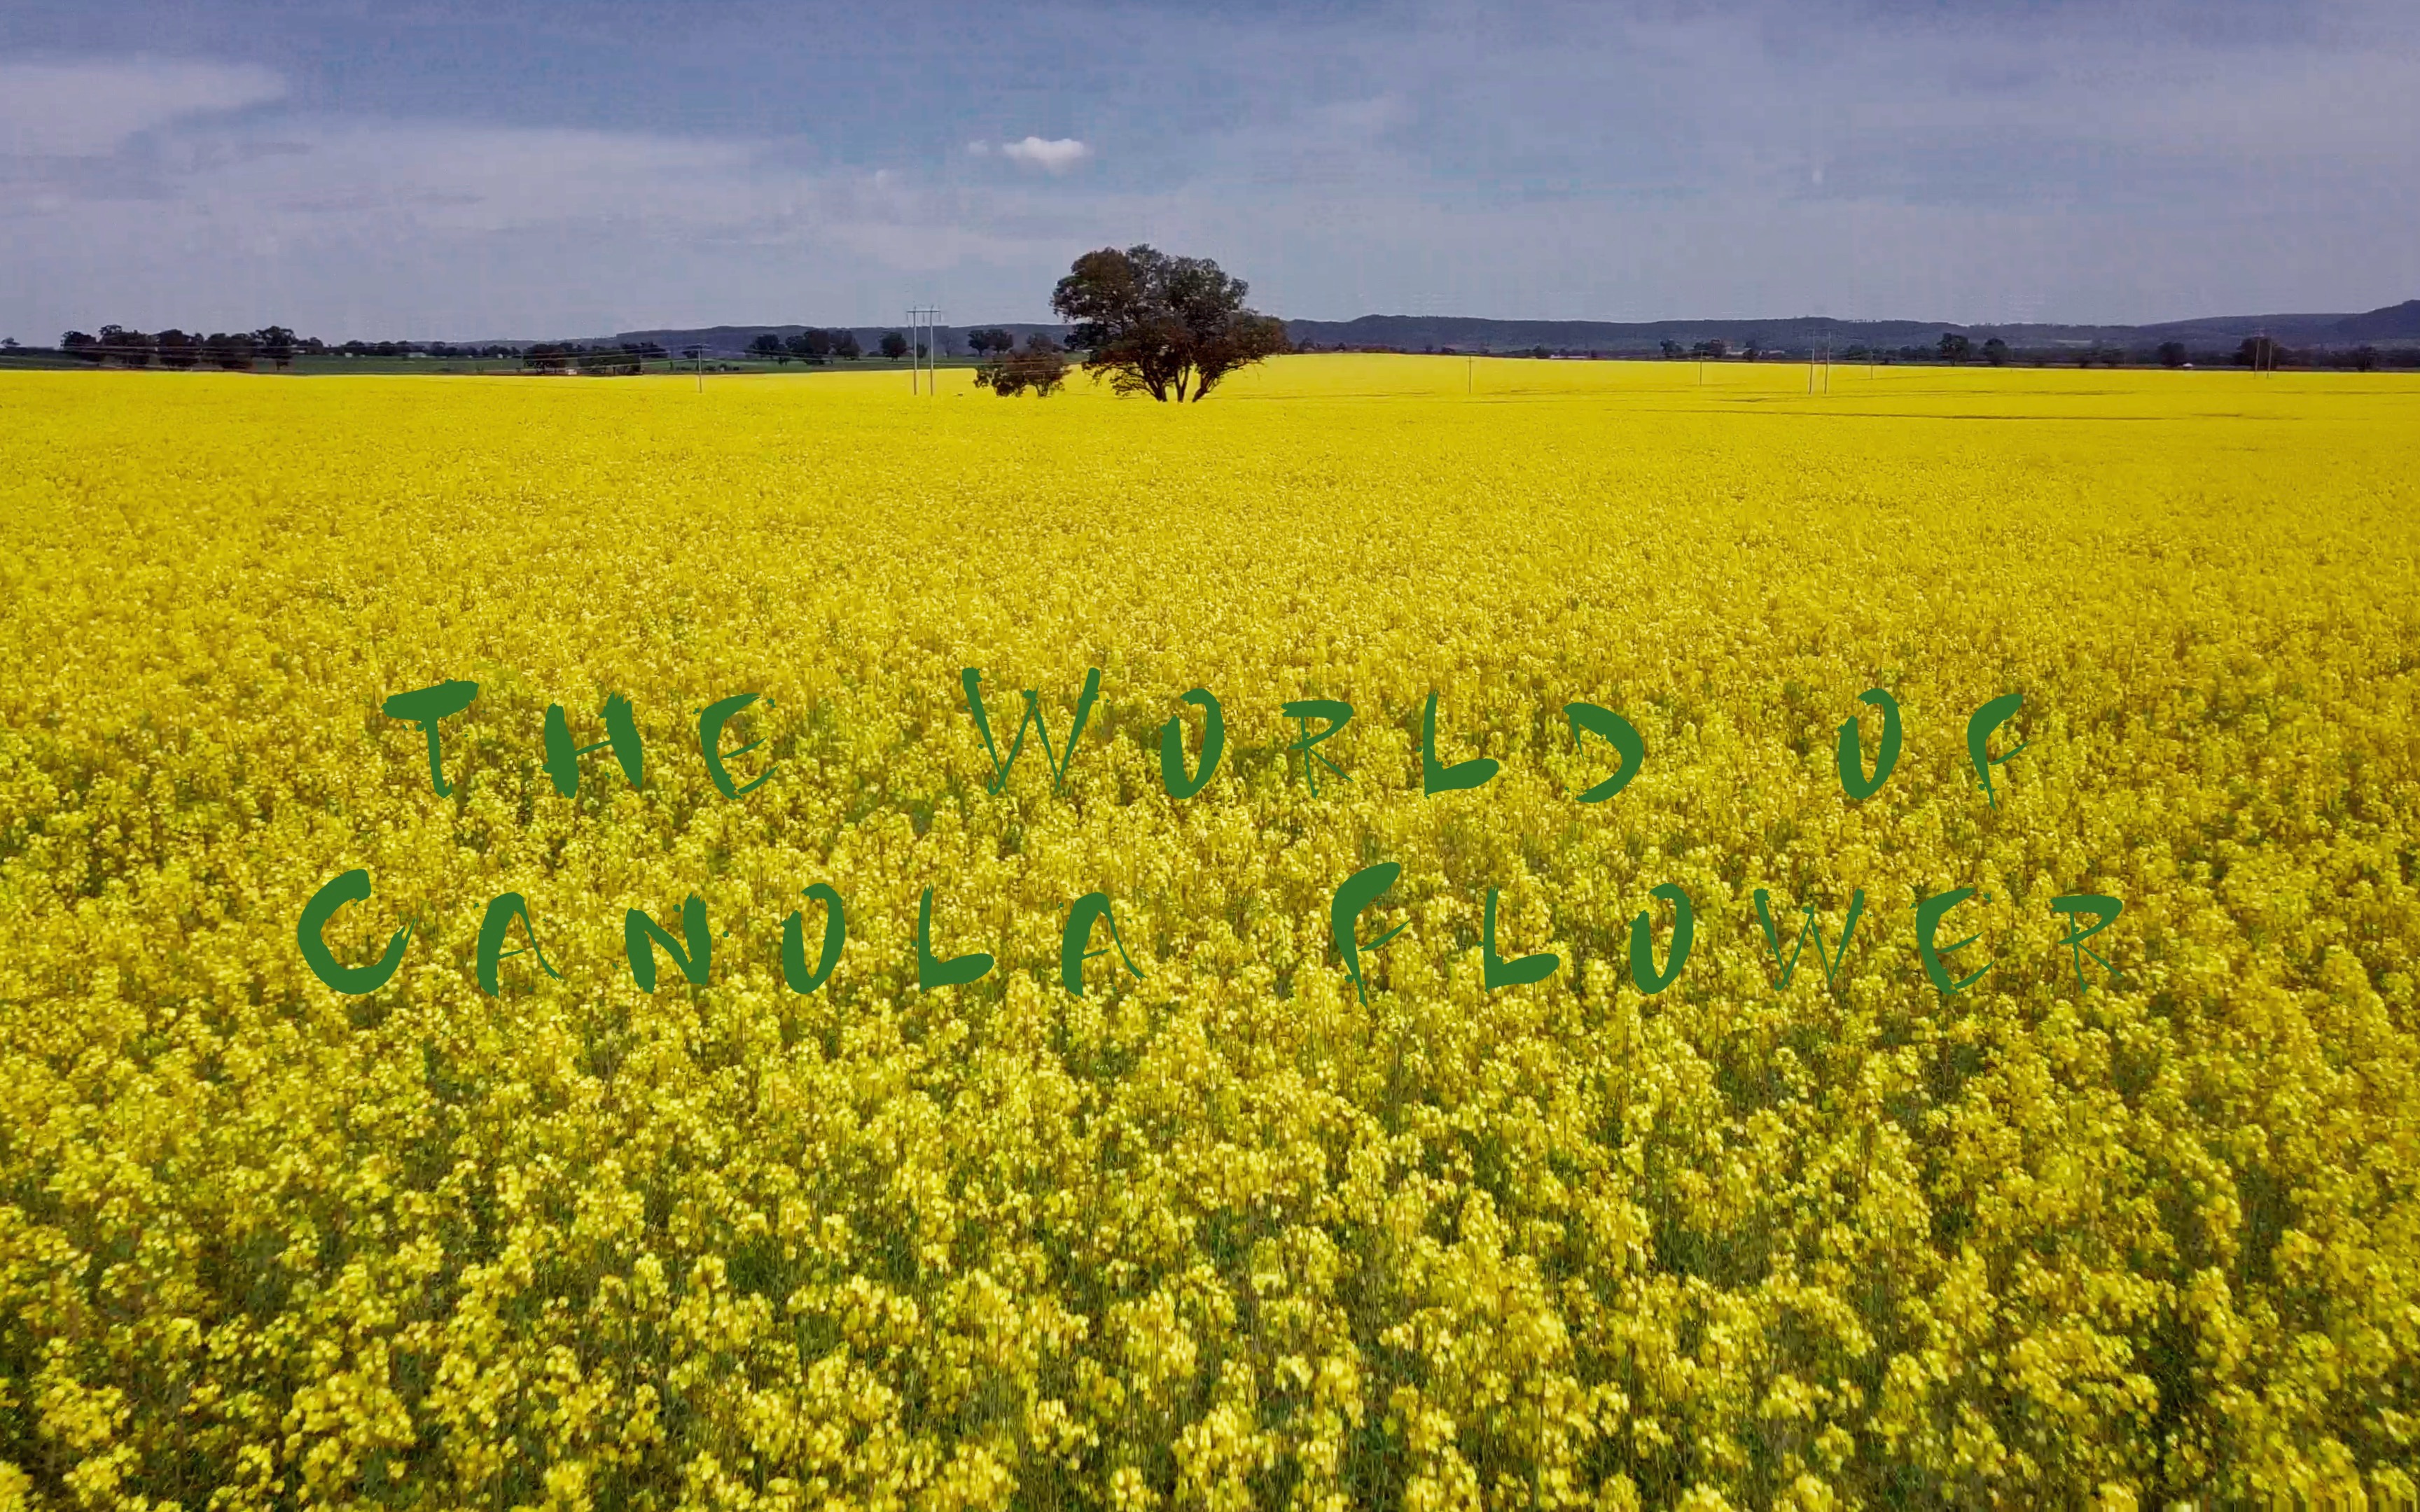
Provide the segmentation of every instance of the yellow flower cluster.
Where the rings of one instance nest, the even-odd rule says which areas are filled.
[[[1076,391],[1037,406],[910,395],[885,375],[606,382],[70,374],[0,376],[0,1501],[48,1507],[1043,1508],[2407,1504],[2420,1492],[2420,597],[2419,388],[2395,378],[1846,370],[1812,397],[1796,369],[1322,357],[1279,360],[1182,409]],[[1029,687],[1062,739],[1088,668],[1102,689],[1062,782],[1031,750],[1000,791],[959,682],[971,666],[1008,727]],[[403,966],[367,995],[329,992],[296,951],[295,918],[327,879],[359,867],[376,881],[327,931],[348,964],[413,926]],[[630,981],[625,911],[678,925],[692,892],[713,923],[711,983]],[[1905,752],[1879,795],[1842,796],[1833,733],[1880,686],[1904,711]],[[1197,797],[1163,792],[1157,733],[1197,686],[1223,702],[1226,760]],[[1696,903],[1689,968],[1653,997],[1631,982],[1627,925],[1669,883]],[[812,995],[784,983],[781,921],[819,884],[846,900],[846,954]],[[548,705],[588,745],[619,694],[645,748],[639,788],[600,750],[566,799],[545,769]],[[1856,889],[1869,909],[1836,976],[1807,960],[1783,990],[1752,897],[1763,887],[1786,948],[1807,906],[1833,949]],[[445,729],[447,796],[386,698],[457,678],[482,691]],[[1072,997],[1059,978],[1069,905],[1100,891],[1141,978],[1105,953]],[[1612,801],[1576,801],[1611,765],[1561,717],[1575,701],[1621,713],[1648,758]],[[1364,920],[1366,1002],[1329,941],[1337,884],[1378,861],[1403,870]],[[1913,903],[1962,887],[1954,965],[1978,982],[1945,997],[1917,960]],[[1962,736],[1971,711],[2015,692],[2023,752],[1978,793]],[[482,907],[519,892],[542,947],[477,981]],[[733,770],[764,785],[727,799],[696,749],[699,711],[737,692]],[[972,985],[917,991],[917,919],[930,886],[937,949],[999,963]],[[2123,898],[2079,991],[2055,895]],[[1352,702],[1313,795],[1283,702]],[[1484,787],[1422,796],[1421,719],[1435,693],[1442,759],[1502,764]],[[1554,975],[1489,991],[1479,946],[1490,889],[1502,955],[1558,953]]]

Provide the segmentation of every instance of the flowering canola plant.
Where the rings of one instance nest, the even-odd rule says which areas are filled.
[[[872,375],[628,381],[0,375],[0,1503],[58,1507],[1087,1507],[2133,1505],[2299,1499],[2405,1505],[2420,1493],[2420,509],[2408,462],[2420,390],[2396,378],[1845,370],[1813,397],[1790,368],[1326,357],[1280,360],[1179,410],[1079,390],[1040,404],[910,396]],[[331,992],[298,952],[295,918],[332,877],[376,879],[325,924],[333,957],[357,966],[411,931],[396,972],[369,993]],[[967,708],[963,670],[979,667],[1003,755],[1026,687],[1062,742],[1091,670],[1099,696],[1063,764],[1027,755],[1003,778]],[[629,911],[680,931],[690,894],[710,924],[711,973],[632,980]],[[1199,761],[1198,687],[1220,696],[1226,754],[1198,795],[1168,795],[1159,732],[1172,715]],[[1903,750],[1874,796],[1843,794],[1834,732],[1859,716],[1864,772],[1880,757],[1872,687],[1903,712]],[[443,725],[445,794],[389,698],[459,678],[481,691]],[[589,753],[567,797],[548,764],[548,708],[592,746],[621,698],[644,764]],[[802,909],[811,963],[830,899],[845,900],[847,947],[811,994],[784,971],[783,918]],[[1634,780],[1592,804],[1611,754],[1564,720],[1575,702],[1618,713],[1645,747]],[[1688,969],[1642,992],[1630,920],[1673,946],[1670,891],[1693,902]],[[1941,941],[1966,987],[1945,994],[1917,949],[1916,902],[1963,889]],[[1340,881],[1390,863],[1352,963],[1330,927]],[[1433,694],[1442,759],[1498,764],[1483,786],[1428,792],[1422,738]],[[721,747],[749,792],[727,796],[697,743],[700,713],[743,690]],[[2053,898],[2125,900],[2080,964]],[[1996,767],[1978,789],[1967,717],[2015,693]],[[1070,904],[1109,900],[1077,984],[1062,975]],[[524,899],[489,991],[478,964],[487,902]],[[919,988],[920,927],[943,955],[997,963],[974,980]],[[1288,701],[1354,706],[1309,763]],[[1553,972],[1488,983],[1489,919],[1503,957],[1555,954]]]

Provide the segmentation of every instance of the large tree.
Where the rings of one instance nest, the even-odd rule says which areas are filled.
[[[1289,348],[1282,323],[1244,307],[1247,283],[1227,274],[1209,259],[1171,256],[1144,244],[1124,250],[1103,249],[1079,256],[1053,292],[1052,308],[1075,326],[1071,345],[1089,352],[1084,367],[1096,375],[1107,372],[1119,393],[1146,392],[1158,401],[1200,400],[1232,371]]]

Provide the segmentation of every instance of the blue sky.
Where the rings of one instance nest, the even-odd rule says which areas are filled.
[[[2164,319],[2195,315],[2367,308],[2420,296],[2420,5],[2411,0],[2198,0],[2151,4],[1876,0],[1745,4],[1007,6],[313,3],[0,0],[0,333],[46,342],[69,325],[252,327],[274,320],[332,338],[540,336],[720,322],[876,323],[933,301],[955,323],[1046,318],[1049,285],[1079,251],[1142,240],[1215,258],[1251,281],[1259,307],[1303,318],[1395,313],[1606,319],[1812,314],[1971,321]]]

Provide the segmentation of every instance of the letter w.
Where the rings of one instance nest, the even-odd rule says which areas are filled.
[[[1787,991],[1794,975],[1795,967],[1810,934],[1824,966],[1827,985],[1832,983],[1839,965],[1843,963],[1864,907],[1863,889],[1854,889],[1845,922],[1841,945],[1837,955],[1827,956],[1822,933],[1815,920],[1815,908],[1810,903],[1804,910],[1805,921],[1787,961],[1783,959],[1779,949],[1777,933],[1769,906],[1766,888],[1755,889],[1754,900],[1765,937],[1780,975],[1776,988]]]
[[[998,751],[979,689],[980,670],[966,667],[961,674],[968,703],[995,770],[995,779],[986,791],[995,795],[1001,791],[1019,755],[1029,728],[1040,731],[1045,757],[1050,765],[1054,793],[1071,762],[1075,747],[1086,726],[1100,689],[1101,674],[1099,668],[1089,669],[1063,755],[1053,750],[1035,690],[1023,690],[1025,712],[1004,762]]]

